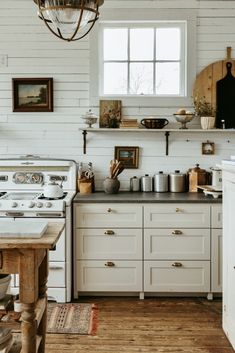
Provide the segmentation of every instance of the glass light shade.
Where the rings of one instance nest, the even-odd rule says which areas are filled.
[[[103,0],[33,0],[38,3],[39,9],[39,15],[44,21],[49,29],[58,37],[65,40],[69,41],[73,40],[77,40],[85,36],[91,29],[98,18],[99,14],[98,10],[99,6],[103,4]]]

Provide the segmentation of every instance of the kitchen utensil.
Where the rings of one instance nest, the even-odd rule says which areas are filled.
[[[85,178],[90,179],[94,177],[94,172],[90,170],[86,170],[88,171],[85,171],[84,176],[85,174]]]
[[[213,196],[213,198],[217,198],[216,199],[220,197],[221,195],[222,197],[222,191],[215,191],[203,190],[204,194],[207,195]]]
[[[146,176],[142,176],[141,179],[141,191],[146,192],[151,192],[152,190],[152,177],[151,177],[147,174],[144,175]]]
[[[134,192],[138,192],[140,189],[140,181],[138,177],[137,176],[133,176],[135,177],[130,178],[130,191]]]
[[[189,190],[189,192],[197,192],[198,190],[197,186],[200,185],[206,185],[208,182],[208,175],[209,175],[207,171],[199,167],[199,164],[195,164],[197,165],[193,168],[190,168],[188,171]]]
[[[168,192],[168,174],[164,174],[163,171],[159,171],[158,173],[154,175],[154,192]]]
[[[152,117],[148,118],[142,119],[140,123],[145,127],[149,129],[161,129],[168,124],[169,124],[169,121],[167,119],[157,118],[150,118]]]
[[[182,173],[181,174],[179,170],[175,170],[175,173],[171,173],[169,176],[169,186],[170,192],[185,192],[186,188],[186,175]]]
[[[58,184],[54,181],[51,182],[47,184],[43,191],[44,196],[47,198],[59,198],[63,196],[62,181],[61,179],[61,185]]]
[[[234,116],[235,112],[234,104],[235,98],[235,77],[233,76],[231,71],[234,64],[231,61],[226,63],[227,72],[226,76],[220,80],[216,84],[216,126],[221,129],[221,121],[225,119],[225,124],[226,128],[235,128],[235,120]]]
[[[115,159],[110,161],[110,178],[117,178],[118,175],[124,170],[124,166],[122,162],[117,160],[118,159]]]
[[[176,121],[181,123],[181,125],[180,129],[189,129],[186,127],[186,123],[191,121],[194,117],[194,114],[192,113],[179,114],[175,113],[177,114],[173,114],[176,120]]]
[[[209,168],[212,170],[212,185],[214,189],[218,191],[222,190],[222,170],[220,168],[216,167]]]

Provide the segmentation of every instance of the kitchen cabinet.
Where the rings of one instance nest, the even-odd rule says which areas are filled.
[[[223,188],[224,192],[223,209],[223,328],[234,349],[235,347],[235,286],[235,236],[234,238],[235,230],[235,219],[234,215],[235,195],[235,166],[232,162],[230,167],[223,163]]]
[[[138,205],[100,204],[87,204],[85,205],[76,205],[74,209],[74,221],[75,225],[74,236],[75,252],[74,256],[75,260],[74,268],[75,270],[75,297],[80,292],[92,291],[119,292],[142,292],[143,288],[142,273],[142,206]]]
[[[117,202],[86,202],[74,203],[74,268],[75,298],[79,293],[92,292],[138,292],[142,298],[145,293],[158,293],[162,292],[179,293],[209,293],[221,291],[221,231],[222,213],[220,204],[176,202],[139,203]]]
[[[159,205],[144,206],[144,292],[210,292],[210,205],[174,204]]]
[[[211,291],[214,293],[222,293],[222,274],[223,270],[222,265],[222,245],[223,238],[222,233],[222,209],[221,205],[212,205],[211,208],[211,227],[212,225],[211,232]]]

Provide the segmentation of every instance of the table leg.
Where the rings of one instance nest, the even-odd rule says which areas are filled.
[[[48,250],[39,268],[39,298],[47,298],[47,289],[48,269]],[[45,351],[45,340],[46,336],[47,318],[47,302],[46,305],[40,324],[38,328],[38,334],[42,337],[40,345],[38,351],[38,353],[44,353]]]
[[[35,305],[34,303],[32,304],[22,304],[22,313],[21,317],[22,321],[21,326],[21,334],[22,348],[21,353],[36,353],[36,330],[35,309]]]

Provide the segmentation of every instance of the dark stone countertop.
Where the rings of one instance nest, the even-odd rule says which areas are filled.
[[[85,194],[87,195],[77,193],[73,201],[75,203],[177,203],[205,203],[222,204],[222,198],[220,197],[216,199],[211,196],[205,196],[204,193],[199,192],[199,193],[188,192],[184,193],[172,193],[168,192],[166,193],[144,192],[135,192],[121,191],[116,194],[107,194],[103,192],[97,192],[90,194]]]

